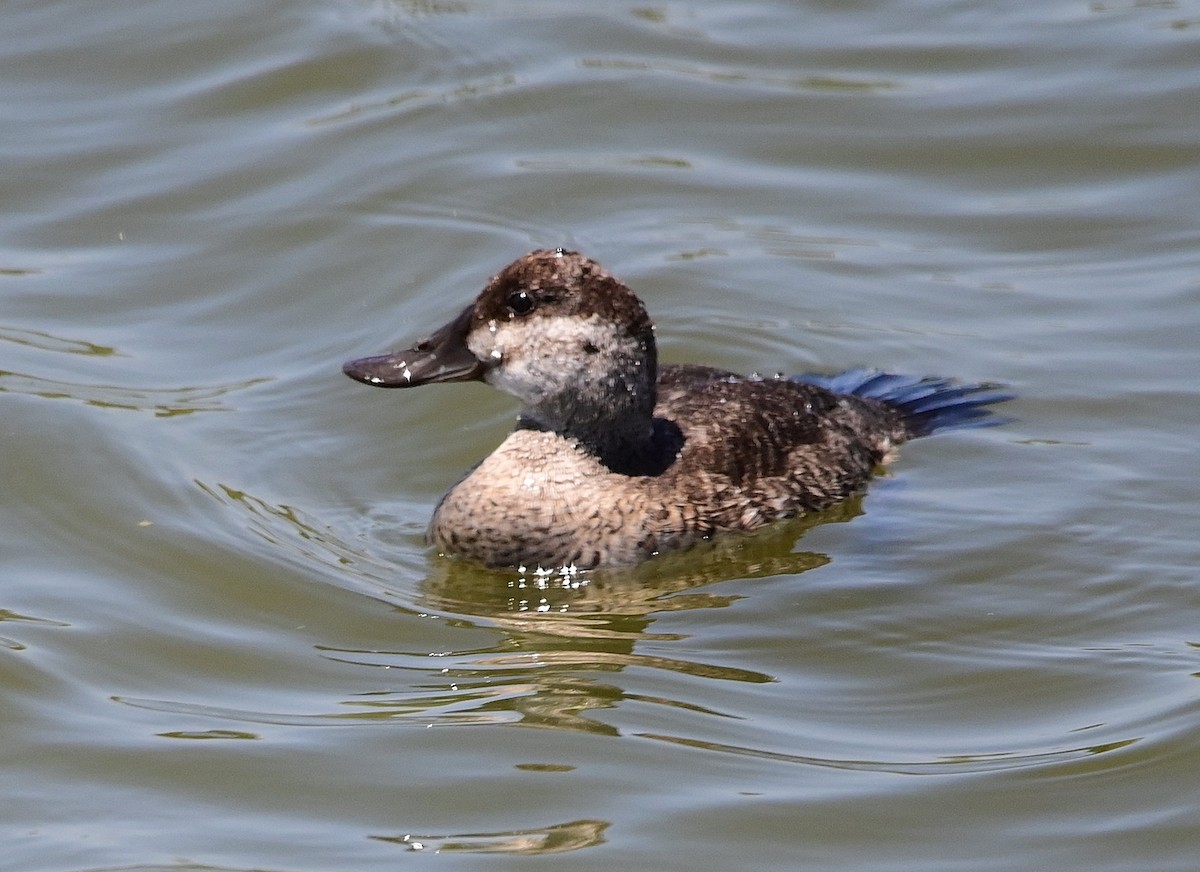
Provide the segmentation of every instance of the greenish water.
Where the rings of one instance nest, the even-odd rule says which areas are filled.
[[[1200,733],[1196,338],[1200,333],[1199,3],[578,4],[561,2],[160,3],[11,3],[0,40],[0,293],[0,713],[3,868],[52,872],[148,869],[384,870],[433,853],[444,869],[566,867],[570,869],[1194,870]],[[516,409],[478,384],[384,394],[341,376],[341,360],[413,340],[455,313],[495,270],[528,248],[563,244],[596,256],[638,291],[657,320],[663,358],[773,373],[869,366],[1012,385],[1014,423],[914,442],[867,496],[826,517],[627,571],[564,580],[477,571],[427,552],[421,534],[439,494],[504,436]]]

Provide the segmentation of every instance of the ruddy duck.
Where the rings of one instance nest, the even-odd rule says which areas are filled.
[[[353,379],[378,387],[409,387],[438,382],[482,380],[515,396],[523,404],[516,429],[441,499],[429,528],[429,539],[445,554],[473,559],[490,566],[592,567],[636,563],[668,550],[682,549],[722,531],[748,531],[787,517],[824,509],[858,492],[901,442],[948,427],[979,422],[990,414],[987,405],[1011,399],[991,385],[958,385],[944,379],[907,377],[860,370],[831,377],[759,378],[696,365],[658,365],[653,325],[639,297],[596,262],[574,251],[534,250],[504,268],[454,320],[407,351],[348,361],[342,370]]]

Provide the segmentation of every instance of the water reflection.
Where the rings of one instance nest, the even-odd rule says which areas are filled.
[[[632,569],[571,572],[491,571],[460,562],[436,558],[413,603],[422,613],[503,632],[499,643],[481,650],[438,653],[440,689],[462,704],[486,694],[496,695],[479,703],[478,712],[509,713],[517,725],[617,735],[619,730],[588,715],[633,700],[720,717],[739,717],[684,699],[627,692],[614,676],[632,666],[709,679],[759,684],[775,680],[770,674],[719,663],[638,651],[639,643],[668,643],[682,639],[677,634],[652,632],[655,615],[683,610],[724,608],[738,596],[696,590],[716,582],[799,573],[828,562],[826,555],[792,550],[797,537],[816,524],[849,519],[860,511],[855,501],[832,512],[772,528],[763,535],[727,538],[685,554],[669,555]],[[429,671],[429,652],[321,648],[325,657],[390,670]],[[434,694],[428,701],[446,705],[443,695]]]
[[[652,631],[657,615],[686,610],[725,608],[739,597],[700,589],[718,582],[799,573],[828,562],[826,555],[792,550],[803,532],[818,524],[848,520],[861,512],[856,500],[829,512],[779,525],[755,536],[731,536],[686,553],[667,555],[632,569],[584,572],[495,571],[435,556],[425,560],[426,577],[413,588],[403,587],[404,563],[413,553],[388,555],[379,540],[351,539],[290,505],[275,504],[233,486],[195,482],[202,491],[237,514],[240,523],[291,561],[298,559],[341,585],[368,594],[407,614],[439,618],[454,626],[499,631],[498,642],[471,650],[366,649],[317,644],[322,657],[380,670],[390,687],[339,702],[344,711],[301,714],[220,710],[164,701],[122,699],[129,705],[212,715],[233,720],[300,725],[337,725],[407,721],[423,725],[510,724],[614,735],[618,730],[587,715],[632,700],[721,717],[739,717],[686,699],[627,692],[614,677],[631,666],[714,680],[761,684],[775,680],[768,674],[713,661],[663,655],[661,646],[682,639],[681,635]],[[657,646],[654,653],[638,650],[648,642]]]
[[[502,653],[509,638],[494,648],[450,654],[450,664],[430,675],[429,656],[411,653],[323,648],[325,655],[338,661],[387,669],[390,675],[409,673],[410,680],[425,692],[380,691],[373,701],[356,700],[346,704],[377,707],[376,715],[390,719],[406,717],[424,725],[501,723],[614,736],[620,735],[617,729],[587,715],[614,707],[627,700],[652,703],[719,717],[738,717],[687,701],[627,692],[618,683],[601,680],[599,673],[615,674],[624,667],[638,665],[670,669],[709,677],[760,682],[770,681],[770,676],[743,670],[723,670],[717,666],[633,655],[611,656],[586,650],[556,657],[554,652]],[[436,682],[431,693],[430,677]]]
[[[691,682],[656,681],[654,694],[637,690],[640,683],[623,675],[630,669],[654,670],[662,674],[754,685],[776,681],[771,674],[722,662],[718,656],[673,656],[671,648],[687,637],[655,628],[662,616],[684,610],[728,608],[742,594],[710,589],[721,582],[800,573],[829,562],[826,555],[794,550],[796,541],[814,525],[850,520],[861,512],[856,500],[830,513],[775,526],[758,535],[725,538],[693,551],[662,557],[632,569],[577,572],[496,571],[425,554],[411,544],[384,546],[392,528],[354,538],[290,505],[274,503],[229,485],[197,482],[198,487],[233,513],[238,522],[290,564],[298,561],[335,583],[375,598],[404,615],[438,619],[449,626],[488,631],[493,638],[483,646],[453,650],[404,645],[371,648],[315,643],[320,657],[376,671],[379,679],[367,690],[318,699],[307,712],[244,710],[186,701],[113,697],[123,705],[225,722],[304,727],[388,726],[520,726],[608,737],[630,736],[666,745],[779,764],[908,775],[962,774],[1075,765],[1124,751],[1139,740],[1128,737],[1082,745],[1074,735],[1023,748],[958,754],[949,749],[904,758],[870,753],[838,757],[794,752],[790,737],[781,750],[770,741],[727,742],[697,735],[694,718],[688,731],[623,729],[596,715],[633,702],[729,722],[746,718],[744,710],[714,707],[714,696]],[[495,833],[375,836],[413,849],[548,854],[597,843],[606,823],[589,821]],[[196,741],[256,739],[256,732],[225,727],[167,731],[162,737]],[[406,582],[423,569],[423,580]]]
[[[371,836],[375,840],[398,844],[410,851],[420,851],[470,853],[500,853],[530,856],[562,853],[599,845],[605,841],[604,833],[611,823],[598,820],[580,820],[540,828],[504,831],[489,833],[473,833],[434,835]]]
[[[371,689],[320,702],[309,713],[239,710],[181,701],[113,698],[129,706],[246,723],[300,726],[396,725],[431,726],[523,726],[618,738],[624,731],[596,714],[633,702],[714,718],[740,720],[746,713],[712,706],[712,696],[689,682],[659,681],[654,695],[637,691],[623,673],[632,668],[715,681],[766,685],[775,676],[708,657],[671,656],[670,648],[687,637],[654,629],[660,617],[674,612],[729,607],[741,594],[705,589],[722,582],[801,573],[829,562],[826,555],[793,550],[797,539],[815,525],[849,520],[861,512],[858,500],[821,515],[778,525],[754,536],[732,536],[682,554],[667,555],[631,569],[582,572],[494,571],[414,550],[412,537],[403,545],[384,545],[393,528],[386,523],[373,535],[349,537],[289,505],[277,505],[234,487],[196,482],[203,491],[234,512],[255,536],[293,564],[297,559],[336,583],[377,599],[405,615],[439,619],[449,627],[490,631],[493,640],[483,646],[456,650],[401,647],[363,648],[316,643],[320,657],[377,671],[380,682]],[[1137,741],[1134,737],[1080,745],[1076,737],[1020,750],[933,754],[902,759],[869,756],[827,757],[659,731],[627,731],[623,734],[668,745],[786,764],[910,775],[974,773],[1076,763],[1123,750]],[[549,851],[573,840],[564,832],[552,828],[492,834],[378,837],[406,844],[409,838],[441,850]],[[257,737],[251,732],[221,729],[163,733],[167,737],[200,740]],[[410,586],[405,580],[423,570],[426,577]]]
[[[736,597],[694,590],[730,579],[755,579],[803,572],[829,562],[827,555],[791,550],[805,531],[819,524],[848,520],[861,512],[857,500],[833,511],[773,527],[752,536],[728,536],[685,553],[663,555],[639,566],[626,569],[595,570],[583,573],[530,570],[486,570],[463,562],[440,559],[433,562],[419,592],[419,601],[430,609],[489,620],[516,631],[573,637],[640,638],[645,631],[647,615],[657,612],[728,606]]]

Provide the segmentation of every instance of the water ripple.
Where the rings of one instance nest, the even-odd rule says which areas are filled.
[[[416,726],[485,724],[508,723],[516,720],[516,716],[506,712],[474,711],[458,712],[459,707],[476,705],[482,700],[490,702],[510,695],[527,693],[526,689],[508,688],[503,690],[487,689],[466,694],[414,695],[392,695],[385,701],[349,701],[342,704],[368,710],[313,714],[255,711],[170,700],[112,696],[111,701],[132,707],[160,712],[274,726],[307,727],[339,727],[383,724],[410,721]],[[212,738],[211,730],[200,734],[192,732],[170,731],[158,735],[175,738]]]
[[[701,80],[712,84],[729,85],[756,85],[789,90],[882,93],[901,89],[900,83],[892,80],[875,80],[826,75],[800,75],[764,73],[706,67],[698,65],[658,61],[642,61],[608,58],[586,58],[580,61],[581,68],[588,69],[648,72]]]
[[[125,356],[112,347],[77,339],[68,339],[42,331],[4,325],[0,325],[0,340],[22,346],[49,351],[92,356]]]
[[[397,110],[413,111],[441,107],[460,101],[488,96],[511,88],[518,83],[513,75],[498,75],[441,89],[415,88],[398,93],[386,98],[357,102],[335,112],[310,119],[308,125],[314,127],[343,123]]]
[[[778,752],[675,736],[645,732],[636,734],[641,737],[680,746],[715,752],[778,762],[847,770],[913,775],[967,774],[1038,767],[1084,759],[1129,747],[1140,739],[1133,738],[1100,744],[1024,754],[1012,752],[951,755],[928,761],[894,761],[826,758]]]
[[[172,417],[197,413],[232,411],[222,399],[230,394],[268,382],[273,379],[259,377],[224,384],[154,388],[145,388],[108,384],[91,384],[46,378],[25,373],[0,370],[0,394],[5,392],[54,399],[67,399],[102,408],[154,413],[155,417]]]

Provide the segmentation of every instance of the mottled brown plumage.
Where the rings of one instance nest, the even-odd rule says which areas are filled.
[[[906,439],[984,416],[983,406],[1007,398],[979,386],[954,387],[942,380],[853,373],[831,391],[816,378],[766,380],[699,366],[657,366],[652,324],[640,300],[624,284],[582,254],[560,251],[534,251],[505,268],[454,321],[409,351],[348,362],[343,369],[353,378],[376,386],[402,387],[431,382],[482,379],[517,396],[523,402],[519,427],[445,496],[434,513],[429,538],[444,552],[495,566],[589,566],[636,563],[662,551],[683,548],[722,531],[748,531],[786,517],[827,508],[863,489],[873,472]]]

